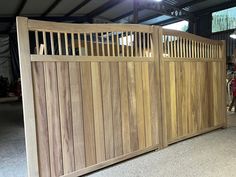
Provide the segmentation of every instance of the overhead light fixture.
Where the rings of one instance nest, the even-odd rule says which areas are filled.
[[[236,28],[235,30],[230,36],[231,38],[236,39]]]
[[[157,2],[161,2],[163,0],[156,0]]]

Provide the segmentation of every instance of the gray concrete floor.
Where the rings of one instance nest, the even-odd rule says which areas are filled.
[[[229,121],[229,129],[222,129],[203,135],[175,144],[163,150],[150,153],[116,165],[104,169],[92,174],[88,175],[88,177],[236,177],[236,114],[232,113],[228,113]],[[0,104],[0,177],[26,177],[26,160],[25,156],[24,133],[22,113],[22,109],[20,103],[14,103],[10,104]]]
[[[10,104],[0,104],[0,177],[25,177],[26,175],[26,157],[25,150],[24,129],[23,124],[22,107],[20,103],[12,103]]]

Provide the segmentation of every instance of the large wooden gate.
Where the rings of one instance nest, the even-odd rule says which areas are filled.
[[[17,25],[22,85],[24,115],[28,168],[29,177],[74,177],[82,175],[126,159],[154,150],[162,148],[174,142],[211,130],[225,126],[225,104],[224,83],[225,61],[224,46],[222,42],[209,40],[191,35],[187,33],[178,33],[166,30],[156,26],[108,24],[93,25],[89,24],[70,24],[29,20],[27,18],[17,17]],[[209,90],[208,94],[205,90]]]
[[[156,68],[158,63],[154,62],[154,58],[159,56],[153,52],[153,27],[134,25],[83,25],[61,24],[28,20],[24,18],[18,18],[18,32],[21,61],[22,80],[26,135],[28,158],[30,176],[52,177],[65,176],[77,176],[94,170],[106,165],[152,150],[159,148],[160,143],[158,123],[160,118],[160,85],[157,79],[158,72]],[[136,40],[135,44],[131,41]]]
[[[173,143],[220,127],[226,127],[226,89],[225,85],[226,81],[226,68],[225,47],[224,42],[211,40],[187,33],[173,30],[163,29],[163,54],[161,59],[162,81],[162,89],[163,109],[162,113],[166,128],[164,133],[165,135],[165,145]]]

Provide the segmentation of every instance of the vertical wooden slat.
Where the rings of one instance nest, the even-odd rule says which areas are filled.
[[[147,52],[148,56],[146,57],[150,57],[150,53],[149,55],[150,51],[150,35],[151,34],[147,33]]]
[[[91,56],[94,56],[94,52],[93,43],[93,37],[91,32],[90,34],[90,44]]]
[[[80,33],[78,33],[78,44],[79,56],[82,56],[82,51],[81,40]]]
[[[72,46],[71,44],[72,50],[72,55],[75,56],[75,46],[74,33],[71,33],[71,40]]]
[[[136,120],[137,114],[136,102],[135,85],[135,72],[134,63],[132,62],[128,62],[127,65],[128,83],[128,90],[129,106],[130,112],[129,116],[130,120],[130,132],[131,146],[131,150],[132,152],[136,150],[138,150],[139,146],[138,139],[137,119]]]
[[[104,125],[103,119],[102,94],[101,83],[101,79],[100,64],[97,62],[92,62],[91,65],[92,76],[93,98],[93,102],[94,120],[95,133],[96,151],[97,163],[104,161],[105,161],[105,152],[104,133],[104,128],[103,123]]]
[[[49,142],[48,125],[47,119],[46,100],[44,80],[44,74],[43,63],[41,62],[35,62],[37,63],[32,63],[32,69],[33,79],[35,103],[35,110],[37,129],[38,138],[37,142],[38,142],[39,168],[39,172],[40,176],[50,177],[51,176],[50,165]]]
[[[168,40],[171,38],[168,36],[167,37],[167,47],[168,53],[168,57],[171,57],[170,46],[170,42],[172,41]]]
[[[68,40],[68,33],[64,33],[65,41],[65,47],[66,55],[69,55]]]
[[[115,53],[115,45],[114,36],[114,32],[111,32],[112,38],[112,56],[116,56]]]
[[[70,62],[69,65],[70,84],[71,98],[71,102],[73,129],[74,152],[75,164],[75,170],[77,170],[81,169],[85,167],[85,154],[84,133],[84,129],[83,110],[81,81],[81,74],[80,63],[76,62]]]
[[[124,45],[124,40],[123,31],[121,34],[122,48],[122,56],[124,57],[125,56]]]
[[[61,130],[62,144],[63,160],[64,174],[74,171],[74,158],[73,137],[73,126],[71,108],[71,95],[70,91],[69,72],[69,67],[68,63],[64,62],[58,62],[57,65],[57,72],[58,88],[59,106],[60,114]]]
[[[88,56],[88,52],[87,39],[87,33],[84,33],[84,44],[85,52],[85,56]]]
[[[63,160],[62,151],[61,132],[60,117],[59,104],[58,91],[57,74],[57,70],[56,63],[55,62],[51,62],[49,63],[45,63],[44,66],[45,76],[45,80],[46,100],[48,125],[49,137],[49,146],[51,170],[51,175],[52,177],[56,177],[62,175],[64,172],[63,167],[63,163],[62,158]]]
[[[91,73],[91,63],[89,62],[83,62],[80,64],[81,70],[81,80],[82,88],[83,106],[84,126],[84,130],[85,148],[86,166],[90,166],[96,164],[96,153],[95,149],[96,145],[95,146],[94,124],[93,105],[91,100],[93,100]]]
[[[104,38],[103,33],[101,33],[102,43],[102,56],[105,56],[104,41]]]
[[[58,37],[58,45],[59,51],[59,55],[62,55],[61,40],[61,35],[58,31],[57,35]]]
[[[110,159],[114,157],[114,148],[113,131],[113,127],[112,108],[111,87],[111,73],[110,66],[108,62],[105,62],[101,63],[101,70],[102,88],[103,106],[104,122],[105,122],[104,126],[105,138],[105,146],[106,152],[105,150],[106,155],[106,159]]]
[[[128,37],[129,35],[127,31],[126,32],[126,55],[128,58],[129,54],[129,46]]]
[[[189,52],[190,46],[189,39],[185,39],[187,40],[186,49],[186,54],[187,58],[190,58]]]
[[[116,34],[116,38],[117,52],[117,56],[120,56],[120,50],[119,45],[120,47],[119,39],[119,35],[117,31]]]
[[[54,43],[53,32],[50,32],[50,36],[51,50],[51,54],[54,55],[55,53],[54,47]]]
[[[97,56],[100,56],[100,50],[98,37],[98,33],[96,33],[96,48]]]
[[[174,36],[173,37],[173,51],[174,49],[173,53],[174,53],[173,57],[177,57],[176,47],[177,43],[176,45],[177,41],[176,38],[178,37]]]
[[[135,40],[135,55],[137,58],[138,54],[138,42],[137,37],[138,39],[138,33],[136,31],[134,35],[136,36],[134,36]]]
[[[35,31],[35,36],[36,50],[36,54],[39,54],[39,44],[38,35],[38,31]]]
[[[123,146],[123,150],[124,154],[126,154],[130,152],[130,131],[129,114],[128,96],[127,73],[127,64],[124,62],[120,62],[119,65],[120,84],[120,88],[121,104],[121,109],[122,127],[122,132]]]
[[[111,70],[111,87],[112,109],[113,124],[114,142],[114,152],[116,157],[122,155],[123,153],[122,131],[121,110],[121,105],[120,88],[119,68],[119,64],[116,62],[114,62],[110,64]]]
[[[142,37],[143,45],[143,57],[146,57],[146,33],[142,33],[143,39]]]
[[[43,31],[43,37],[44,51],[44,55],[47,55],[47,46],[46,33],[47,32]]]
[[[142,74],[142,64],[139,62],[135,62],[135,81],[136,87],[135,85],[136,90],[136,94],[137,110],[137,121],[138,135],[139,147],[140,149],[144,149],[145,147],[145,138],[146,140],[145,133],[145,125],[144,112],[143,95],[143,91]]]
[[[186,38],[183,38],[183,57],[186,58],[187,58],[186,53]]]
[[[138,44],[139,50],[139,57],[140,57],[144,56],[142,54],[142,44],[141,40],[142,40],[141,36],[141,32],[139,32],[139,46]]]
[[[110,46],[109,37],[109,33],[108,32],[106,33],[107,37],[107,56],[110,56]]]
[[[131,41],[131,57],[135,56],[134,55],[134,47],[133,44],[134,46],[133,38],[134,36],[132,30],[130,35]]]

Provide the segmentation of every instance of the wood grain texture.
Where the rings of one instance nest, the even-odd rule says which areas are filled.
[[[111,75],[110,64],[107,62],[103,63],[101,63],[101,69],[102,87],[103,106],[104,119],[105,125],[104,123],[105,139],[105,149],[106,149],[105,153],[106,155],[106,159],[109,159],[114,157],[114,145],[113,130],[113,126],[112,107],[111,88]]]
[[[52,62],[54,63],[44,63],[45,81],[46,98],[47,102],[46,105],[47,109],[48,127],[49,137],[49,141],[50,163],[51,175],[52,177],[56,177],[61,175],[64,174],[62,150],[62,145],[61,134],[60,127],[61,129],[60,120],[59,102],[58,93],[57,71],[56,63]]]
[[[81,79],[82,89],[83,105],[84,131],[85,151],[86,162],[86,166],[90,166],[96,164],[96,151],[94,147],[96,147],[95,138],[94,123],[93,104],[92,102],[93,98],[92,87],[91,68],[91,63],[89,62],[85,62],[87,63],[82,63],[80,64],[81,70]]]
[[[130,126],[130,137],[131,147],[131,151],[134,151],[139,149],[138,137],[137,120],[137,106],[136,102],[135,85],[135,70],[134,63],[132,62],[128,62],[127,65],[128,83],[128,92],[129,106],[130,112],[129,110]]]
[[[126,25],[92,25],[62,24],[23,19],[18,20],[17,25],[19,36],[19,47],[21,62],[27,153],[29,176],[42,177],[75,177],[104,167],[158,148],[163,148],[172,143],[225,126],[226,122],[225,99],[225,44],[221,41],[215,41],[195,36],[191,34],[162,29],[154,26]],[[36,31],[37,51],[41,40],[44,44],[36,55],[31,53],[29,48],[34,46],[29,46],[28,30]],[[124,44],[130,34],[135,34],[134,43]],[[59,54],[54,48],[54,42],[59,44]],[[122,35],[120,44],[118,33]],[[49,43],[53,49],[51,53]],[[46,44],[50,37],[50,42]]]
[[[121,109],[122,128],[123,149],[124,154],[125,153],[129,153],[130,151],[130,130],[129,113],[128,96],[127,76],[127,64],[125,63],[119,63],[119,67],[120,83]]]
[[[104,123],[103,119],[102,96],[101,79],[100,64],[96,62],[92,62],[91,64],[92,76],[93,98],[94,118],[95,133],[96,149],[97,161],[98,163],[105,160],[105,151],[104,132]]]
[[[62,144],[63,160],[64,174],[70,173],[70,172],[74,171],[74,165],[75,167],[74,160],[74,146],[73,141],[74,143],[73,136],[73,126],[71,108],[71,101],[70,84],[69,71],[69,67],[68,63],[60,62],[58,63],[57,64],[57,73],[58,87],[59,107],[60,112],[61,130]]]
[[[135,63],[135,81],[136,87],[135,85],[136,90],[136,94],[137,108],[137,123],[138,133],[139,147],[140,149],[144,149],[146,145],[145,128],[144,108],[143,95],[143,91],[142,74],[142,64],[140,63]]]
[[[123,154],[122,131],[121,109],[121,105],[120,88],[119,67],[119,64],[117,63],[111,63],[110,66],[112,72],[111,73],[111,86],[112,108],[113,125],[114,135],[114,152],[116,157],[121,155]]]
[[[72,62],[69,63],[70,79],[70,85],[71,97],[72,113],[73,131],[74,151],[75,165],[75,169],[78,170],[82,168],[85,168],[85,150],[84,131],[83,108],[82,95],[81,78],[81,74],[80,63]]]
[[[37,63],[32,63],[33,80],[35,103],[36,124],[37,126],[38,144],[39,164],[39,168],[40,176],[50,177],[51,176],[50,167],[50,163],[49,144],[47,116],[46,101],[46,97],[44,79],[44,71],[43,64],[44,63],[41,62]]]

